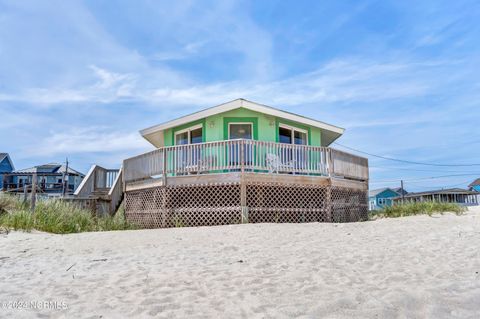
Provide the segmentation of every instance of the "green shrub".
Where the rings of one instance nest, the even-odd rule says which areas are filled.
[[[9,211],[24,210],[27,208],[27,204],[19,197],[11,195],[5,194],[0,194],[0,214]]]
[[[125,221],[124,216],[122,212],[114,216],[98,217],[94,216],[89,210],[82,209],[71,203],[56,199],[50,199],[43,201],[38,201],[33,213],[23,204],[17,203],[6,205],[5,211],[7,212],[0,215],[0,226],[17,230],[22,230],[29,231],[33,229],[48,232],[61,234],[94,231],[103,231],[116,230],[135,229],[135,226]]]
[[[463,214],[466,210],[466,208],[455,203],[450,203],[434,202],[428,201],[430,202],[409,202],[402,204],[394,205],[390,207],[386,207],[379,211],[371,212],[371,217],[382,217],[391,218],[408,216],[419,215],[427,215],[431,216],[432,214],[437,213],[452,212],[458,215]]]

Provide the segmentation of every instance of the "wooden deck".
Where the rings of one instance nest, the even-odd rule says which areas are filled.
[[[209,174],[230,173],[222,176],[235,176],[234,172],[251,172],[261,174],[266,173],[270,175],[283,176],[287,175],[332,177],[367,182],[368,178],[368,159],[330,148],[276,143],[248,140],[229,140],[225,141],[166,147],[127,159],[123,162],[125,185],[134,184],[139,181],[155,179],[163,179],[163,184],[167,184],[166,180],[172,177],[181,177],[191,175],[199,176]]]
[[[367,202],[368,184],[368,163],[367,159],[329,148],[262,142],[246,140],[237,140],[168,147],[163,148],[125,160],[123,164],[126,218],[144,228],[213,225],[252,222],[340,222],[357,221],[366,219],[368,208]]]

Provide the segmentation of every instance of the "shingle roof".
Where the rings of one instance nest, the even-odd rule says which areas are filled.
[[[480,185],[480,178],[478,178],[469,185],[468,186],[468,187],[472,187],[475,186]]]
[[[393,188],[392,190],[400,194],[400,196],[403,192],[404,195],[409,193],[404,189],[403,189],[400,187],[397,188]]]
[[[17,170],[12,173],[17,174],[22,174],[20,173],[28,174],[32,174],[36,173],[38,174],[42,173],[51,174],[64,174],[66,170],[66,165],[58,163],[47,163],[49,164],[45,164],[36,166],[29,168]],[[84,174],[70,167],[68,169],[68,174],[72,174],[77,175],[84,176]]]

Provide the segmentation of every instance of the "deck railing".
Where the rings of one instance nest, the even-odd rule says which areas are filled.
[[[286,173],[304,175],[334,176],[367,181],[368,179],[368,159],[330,148],[248,140],[242,139],[165,147],[127,159],[123,163],[123,176],[124,182],[128,182],[160,177],[240,171],[244,171],[272,173]]]
[[[110,189],[113,185],[119,173],[119,169],[107,169],[97,165],[93,165],[79,186],[75,191],[74,195],[80,197],[89,196],[95,192],[100,189]]]

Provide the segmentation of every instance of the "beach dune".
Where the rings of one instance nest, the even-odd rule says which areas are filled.
[[[478,318],[480,314],[480,211],[477,206],[464,215],[419,216],[343,224],[318,223],[304,224],[253,224],[192,228],[163,229],[55,235],[37,232],[0,234],[0,318],[44,317],[61,318],[65,317],[92,318],[151,317],[275,318]],[[42,308],[33,302],[51,302]],[[15,301],[24,303],[13,308]]]

